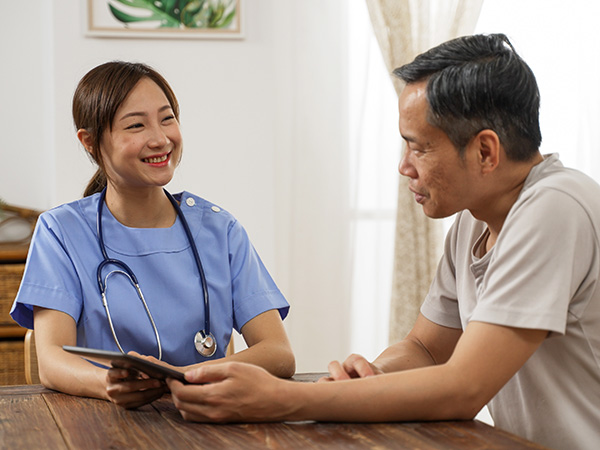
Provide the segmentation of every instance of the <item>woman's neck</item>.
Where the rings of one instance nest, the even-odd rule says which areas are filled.
[[[123,225],[133,228],[167,228],[173,225],[176,219],[176,212],[173,206],[161,187],[157,187],[126,191],[116,188],[109,184],[106,194],[106,205],[116,219]]]

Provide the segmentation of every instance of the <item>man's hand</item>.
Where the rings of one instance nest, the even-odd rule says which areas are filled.
[[[352,354],[342,363],[333,360],[328,366],[330,376],[321,378],[318,382],[327,381],[334,381],[345,380],[353,378],[363,378],[371,376],[378,375],[383,373],[380,369],[373,364],[367,361],[362,355]]]
[[[256,366],[244,363],[232,362],[205,366],[186,372],[186,380],[192,384],[185,385],[175,379],[168,379],[167,382],[172,394],[174,404],[180,411],[183,418],[190,421],[223,423],[230,422],[257,422],[282,419],[295,409],[286,392],[286,385],[294,384],[272,376],[265,370]]]

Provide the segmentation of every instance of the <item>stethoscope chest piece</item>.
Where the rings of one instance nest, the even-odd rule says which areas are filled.
[[[203,330],[199,330],[196,334],[194,338],[195,347],[199,354],[205,357],[212,357],[215,353],[217,348],[216,341],[212,333],[205,334],[207,333]]]

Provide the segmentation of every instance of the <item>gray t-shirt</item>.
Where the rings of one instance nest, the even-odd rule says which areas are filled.
[[[558,449],[600,449],[600,274],[600,186],[590,178],[577,171],[563,167],[556,155],[550,155],[532,169],[516,202],[511,209],[493,248],[481,258],[479,248],[488,232],[485,223],[478,221],[467,210],[459,213],[446,239],[444,255],[421,311],[429,320],[444,326],[464,329],[471,320],[513,327],[550,330],[549,336],[526,363],[492,400],[488,406],[496,426],[541,444]]]

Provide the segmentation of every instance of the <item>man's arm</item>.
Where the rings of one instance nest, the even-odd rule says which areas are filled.
[[[462,333],[462,330],[440,326],[419,314],[414,327],[405,339],[389,347],[384,351],[370,364],[363,356],[352,354],[342,363],[335,361],[329,364],[330,377],[325,380],[329,381],[371,376],[384,373],[388,373],[443,363],[449,359]]]
[[[334,383],[324,383],[316,389],[306,389],[297,393],[296,401],[300,404],[296,413],[301,417],[309,417],[316,420],[365,421],[453,420],[452,419],[472,419],[477,413],[525,363],[546,337],[548,331],[513,328],[480,322],[471,322],[459,340],[451,357],[445,363],[371,377]]]
[[[546,337],[547,331],[514,328],[472,321],[458,340],[451,356],[444,361],[448,346],[442,342],[439,349],[426,347],[431,356],[429,365],[369,377],[326,383],[296,383],[277,379],[254,367],[237,364],[227,364],[204,367],[186,374],[186,378],[193,383],[209,383],[202,385],[184,385],[172,379],[169,383],[175,404],[187,420],[212,422],[294,420],[313,420],[358,422],[471,419],[525,363]],[[394,364],[391,351],[381,355],[378,361],[390,371],[418,361],[401,353],[397,356],[406,360],[400,364]],[[417,365],[428,359],[423,357]],[[432,365],[438,357],[440,363]]]

